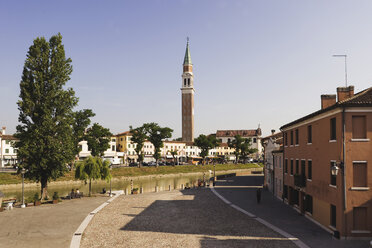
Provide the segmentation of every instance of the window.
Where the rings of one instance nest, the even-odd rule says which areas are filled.
[[[331,168],[335,165],[336,165],[336,162],[335,161],[331,161],[330,166],[330,184],[336,186],[336,176],[333,176],[331,172]]]
[[[307,178],[311,180],[312,178],[312,160],[308,160],[308,176],[307,174],[308,177]]]
[[[112,149],[112,151],[115,151],[115,146],[113,144]]]
[[[336,227],[336,206],[332,205],[330,207],[330,225],[334,227]]]
[[[368,230],[368,226],[367,209],[366,207],[354,207],[353,210],[353,230]]]
[[[9,153],[9,149],[5,149],[5,153]]]
[[[184,86],[186,86],[187,79],[185,77],[184,82]]]
[[[190,78],[188,78],[188,86],[190,86]]]
[[[253,138],[253,143],[256,143],[257,141],[257,139],[255,138]]]
[[[284,138],[285,146],[289,145],[288,144],[288,141],[287,132],[284,133]]]
[[[288,159],[285,159],[285,163],[284,167],[285,173],[288,173]]]
[[[365,139],[367,138],[366,123],[366,116],[352,116],[352,138],[355,139]]]
[[[332,118],[331,120],[330,118],[330,140],[336,140],[336,118]]]
[[[228,143],[232,142],[231,141],[230,137],[229,139],[228,137]]]
[[[295,131],[295,140],[297,146],[299,143],[299,131],[297,128]]]
[[[120,141],[123,141],[123,138],[120,138]]]
[[[308,135],[308,142],[309,144],[312,143],[312,127],[310,124],[307,128],[308,133],[307,131]]]
[[[290,174],[293,175],[293,159],[291,159],[290,168]]]
[[[299,161],[297,158],[296,163],[296,172],[294,173],[299,174]]]
[[[301,173],[302,175],[306,175],[306,161],[305,160],[301,160]]]
[[[353,163],[353,187],[367,187],[367,163]]]
[[[293,129],[290,134],[291,134],[290,137],[291,141],[291,145],[293,145]]]

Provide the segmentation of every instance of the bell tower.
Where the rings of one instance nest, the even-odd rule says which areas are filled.
[[[182,95],[182,140],[187,142],[194,141],[194,92],[195,92],[193,84],[194,82],[192,68],[193,70],[190,53],[189,46],[189,40],[187,37],[187,42],[185,55],[183,64],[182,85],[181,89]]]

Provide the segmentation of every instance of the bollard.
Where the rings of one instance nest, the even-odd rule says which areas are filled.
[[[126,187],[125,191],[125,195],[130,195],[128,193],[128,189]]]
[[[140,194],[143,194],[143,187],[140,187]]]
[[[181,184],[181,190],[184,190],[184,184]]]
[[[171,185],[169,185],[169,191],[171,191]]]
[[[159,192],[159,187],[157,186],[155,186],[155,192]]]

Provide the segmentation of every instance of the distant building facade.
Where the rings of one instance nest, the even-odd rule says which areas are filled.
[[[14,146],[14,144],[19,140],[12,135],[7,135],[6,132],[6,127],[2,127],[0,135],[0,167],[13,166],[17,164],[18,163],[17,156],[17,150]]]
[[[216,138],[222,143],[228,143],[234,140],[236,135],[240,135],[243,138],[250,138],[252,142],[251,148],[256,148],[257,152],[256,153],[252,155],[252,157],[258,159],[262,157],[262,150],[261,137],[262,133],[261,128],[256,128],[258,129],[248,130],[217,130],[216,134]]]

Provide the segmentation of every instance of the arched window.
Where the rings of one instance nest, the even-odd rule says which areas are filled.
[[[190,86],[190,78],[188,78],[188,86]]]
[[[184,86],[186,86],[186,77],[184,80]]]

